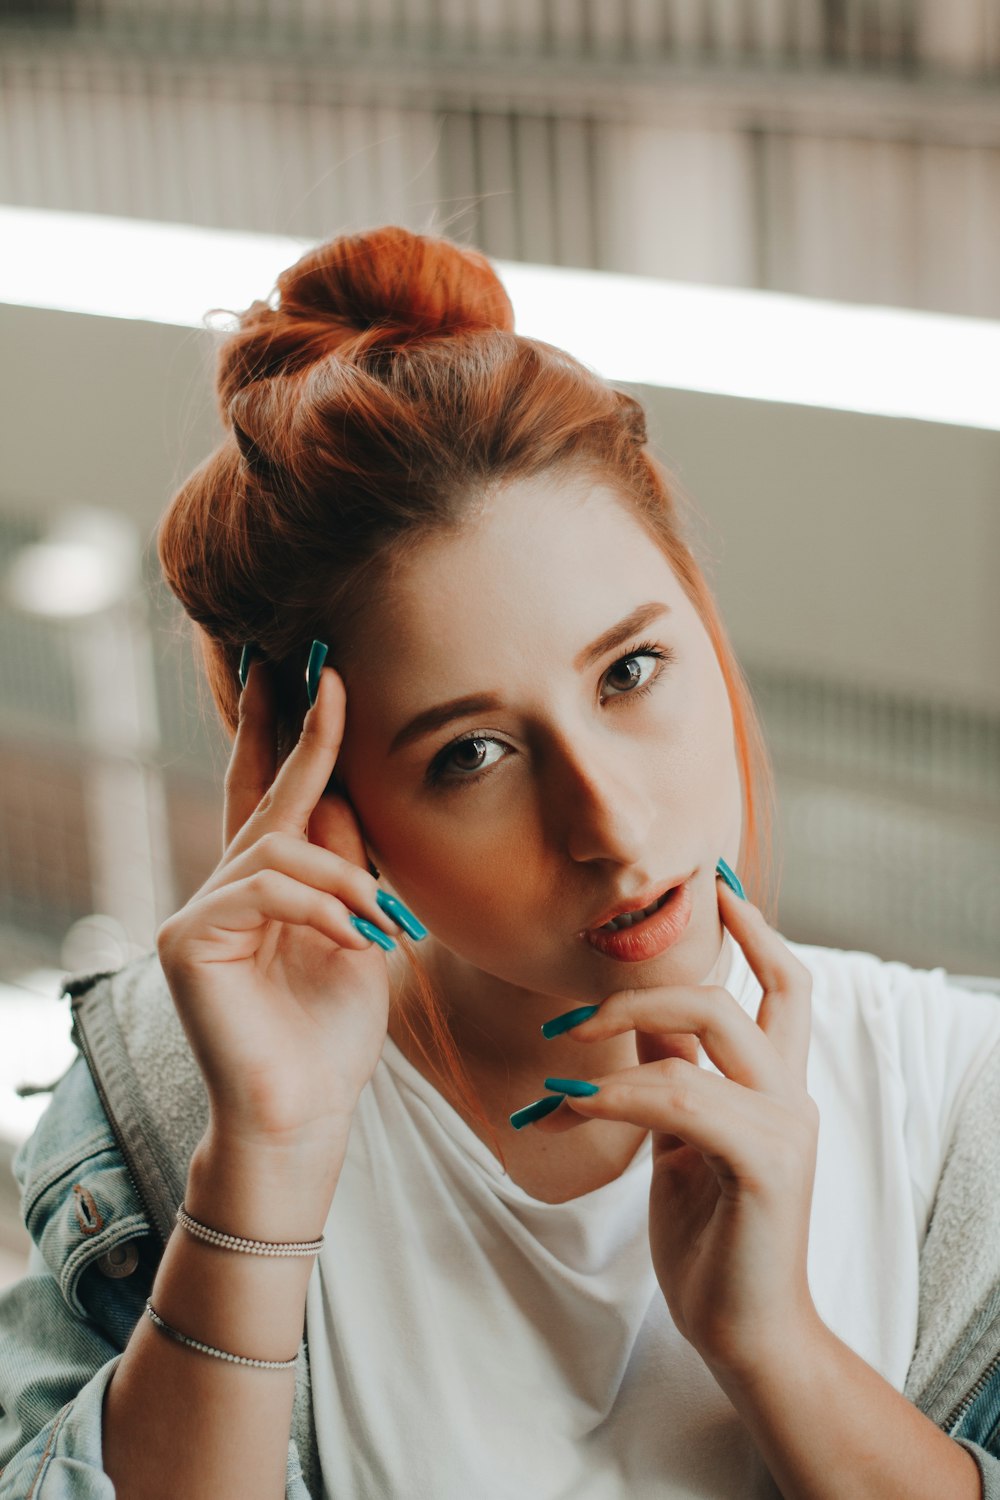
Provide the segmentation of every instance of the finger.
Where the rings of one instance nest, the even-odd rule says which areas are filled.
[[[225,850],[244,826],[273,782],[276,770],[276,729],[273,679],[269,667],[257,658],[251,662],[246,685],[240,696],[238,725],[226,774],[223,837]]]
[[[744,953],[764,992],[756,1022],[797,1078],[805,1080],[811,1029],[811,1006],[812,976],[804,964],[792,954],[780,936],[771,928],[758,908],[748,901],[740,899],[720,878],[716,882],[720,915]]]
[[[315,702],[304,718],[300,737],[237,838],[238,848],[247,847],[265,831],[276,830],[302,834],[323,794],[334,768],[342,740],[345,718],[346,695],[342,679],[332,668],[323,668]]]
[[[304,884],[281,872],[269,869],[259,871],[219,888],[200,898],[187,909],[190,921],[197,922],[198,934],[189,944],[189,960],[198,961],[200,947],[216,948],[220,934],[251,934],[272,921],[311,928],[329,938],[340,947],[356,950],[365,950],[376,946],[353,926],[349,908],[338,898]],[[213,952],[209,956],[218,959],[218,954]]]
[[[552,1112],[533,1122],[531,1128],[540,1132],[557,1134],[585,1126],[589,1121],[581,1115],[569,1109],[564,1100],[563,1104],[558,1107]]]
[[[399,927],[377,904],[378,884],[368,872],[336,853],[308,842],[292,834],[272,831],[266,833],[251,846],[224,864],[204,889],[219,889],[262,871],[273,870],[290,877],[303,885],[336,897],[355,914],[376,925],[390,937],[398,937]]]
[[[695,1036],[708,1056],[721,1073],[746,1087],[772,1093],[783,1093],[788,1087],[788,1069],[770,1039],[726,990],[718,986],[671,986],[616,992],[604,1000],[596,1014],[574,1029],[574,1038],[582,1043],[605,1040],[628,1031],[649,1035],[654,1044],[640,1055],[640,1061],[651,1061],[657,1057],[684,1056],[691,1061],[692,1042],[680,1033]]]
[[[719,1174],[758,1185],[766,1180],[777,1152],[781,1151],[782,1125],[790,1119],[787,1109],[776,1113],[776,1101],[677,1058],[670,1058],[596,1080],[600,1092],[586,1097],[567,1097],[563,1106],[589,1119],[617,1120],[654,1131],[659,1139],[653,1145],[661,1151],[683,1143],[698,1150]]]

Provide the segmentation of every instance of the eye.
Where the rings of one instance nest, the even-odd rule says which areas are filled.
[[[607,671],[604,680],[613,690],[606,696],[617,697],[642,693],[660,676],[661,664],[672,659],[672,654],[652,645],[643,644],[617,661]]]
[[[447,780],[458,781],[475,779],[476,775],[494,765],[500,760],[506,747],[498,740],[481,735],[476,735],[461,739],[444,748],[434,759],[428,769],[427,778],[431,783]],[[491,748],[499,753],[491,758],[489,754]]]
[[[476,733],[457,740],[446,746],[433,758],[425,774],[426,783],[442,789],[472,784],[504,758],[509,748],[504,742],[484,733]],[[601,698],[640,697],[650,690],[661,675],[665,665],[676,660],[672,650],[644,642],[614,663],[603,676],[602,682],[612,687]],[[612,679],[617,674],[619,680],[616,684]]]

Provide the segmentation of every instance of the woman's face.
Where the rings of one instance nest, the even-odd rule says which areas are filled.
[[[728,694],[709,637],[663,554],[610,487],[580,476],[550,476],[512,483],[492,496],[461,532],[422,544],[363,617],[345,672],[348,723],[338,766],[374,857],[388,882],[447,949],[476,968],[534,993],[589,1001],[626,987],[700,981],[716,962],[721,938],[713,873],[720,854],[735,864],[741,830],[741,799]],[[689,878],[692,912],[681,937],[656,956],[627,962],[599,950],[581,934],[608,911]]]

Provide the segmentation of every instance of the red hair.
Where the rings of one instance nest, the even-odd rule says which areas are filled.
[[[485,257],[448,241],[390,227],[330,240],[280,275],[274,297],[251,306],[220,350],[216,387],[227,435],[175,495],[159,527],[159,556],[166,580],[196,625],[211,692],[226,727],[234,733],[238,715],[238,662],[244,642],[253,641],[276,674],[281,747],[294,743],[306,707],[302,670],[311,639],[327,641],[333,664],[346,647],[353,616],[408,548],[428,536],[462,526],[471,498],[504,482],[572,468],[607,482],[630,504],[672,566],[712,640],[729,695],[745,813],[738,867],[749,894],[773,918],[773,780],[759,720],[706,579],[686,537],[675,486],[648,447],[643,407],[558,348],[514,334],[510,301]],[[446,1081],[495,1141],[429,980],[406,944],[417,982],[418,1014],[402,1013],[429,1071]]]

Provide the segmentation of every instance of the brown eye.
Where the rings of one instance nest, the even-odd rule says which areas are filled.
[[[486,772],[504,758],[508,749],[502,742],[484,735],[473,735],[444,748],[433,760],[425,776],[430,784],[449,783],[455,785],[477,781],[479,772]],[[491,748],[496,750],[497,754],[490,756]]]
[[[475,771],[481,769],[485,759],[488,742],[483,739],[471,739],[461,742],[455,746],[451,753],[451,763],[452,767],[461,771]]]
[[[624,696],[646,687],[657,675],[660,664],[666,657],[660,650],[644,649],[621,659],[613,664],[606,673],[604,681],[611,688],[610,697]]]
[[[612,685],[623,687],[626,691],[642,682],[642,673],[638,658],[627,658],[613,666],[608,673],[608,680],[613,682],[613,674],[619,674],[617,683]]]

